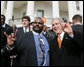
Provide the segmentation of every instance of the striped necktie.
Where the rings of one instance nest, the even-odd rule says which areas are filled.
[[[43,39],[40,38],[40,36],[38,36],[39,44],[39,62],[40,66],[45,66],[45,61],[46,63],[45,58],[45,44],[43,43]]]

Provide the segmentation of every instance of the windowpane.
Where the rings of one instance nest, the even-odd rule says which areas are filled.
[[[76,9],[79,10],[80,10],[79,3],[79,1],[76,1]]]
[[[37,17],[44,17],[44,11],[42,10],[38,10],[37,13]]]

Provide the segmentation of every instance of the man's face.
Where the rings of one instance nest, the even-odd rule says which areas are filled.
[[[23,19],[22,22],[24,27],[28,27],[29,25],[29,21],[27,19]]]
[[[5,22],[5,19],[2,15],[1,17],[1,24],[2,26]]]
[[[44,23],[43,25],[43,21],[42,23],[40,19],[37,19],[35,23],[34,21],[33,27],[33,30],[38,33],[41,33],[43,29]]]
[[[60,21],[58,20],[54,20],[52,23],[52,27],[54,32],[57,34],[61,34],[62,32],[62,26],[60,25]]]
[[[44,26],[43,29],[43,31],[46,31],[47,30],[47,26]]]

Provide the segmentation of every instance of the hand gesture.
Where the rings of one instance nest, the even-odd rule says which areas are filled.
[[[16,40],[17,30],[18,32],[17,28],[15,33],[11,33],[11,35],[8,35],[5,31],[4,34],[7,38],[7,43],[10,47],[13,46]]]
[[[70,24],[68,19],[67,18],[67,22],[62,24],[63,23],[60,23],[64,32],[68,33],[70,35],[74,34],[73,33],[73,31]]]

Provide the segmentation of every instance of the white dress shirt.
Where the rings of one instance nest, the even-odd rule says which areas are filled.
[[[66,32],[62,32],[60,35],[61,39],[62,42],[64,35],[64,33]]]
[[[60,34],[61,40],[62,42],[63,40],[63,39],[65,32],[63,32]],[[75,36],[73,34],[68,36],[70,36],[72,38]]]
[[[5,28],[6,24],[5,23],[1,26]]]
[[[26,27],[28,28],[23,27],[23,30],[25,34],[25,29],[26,29],[27,32],[29,32],[29,27]]]

